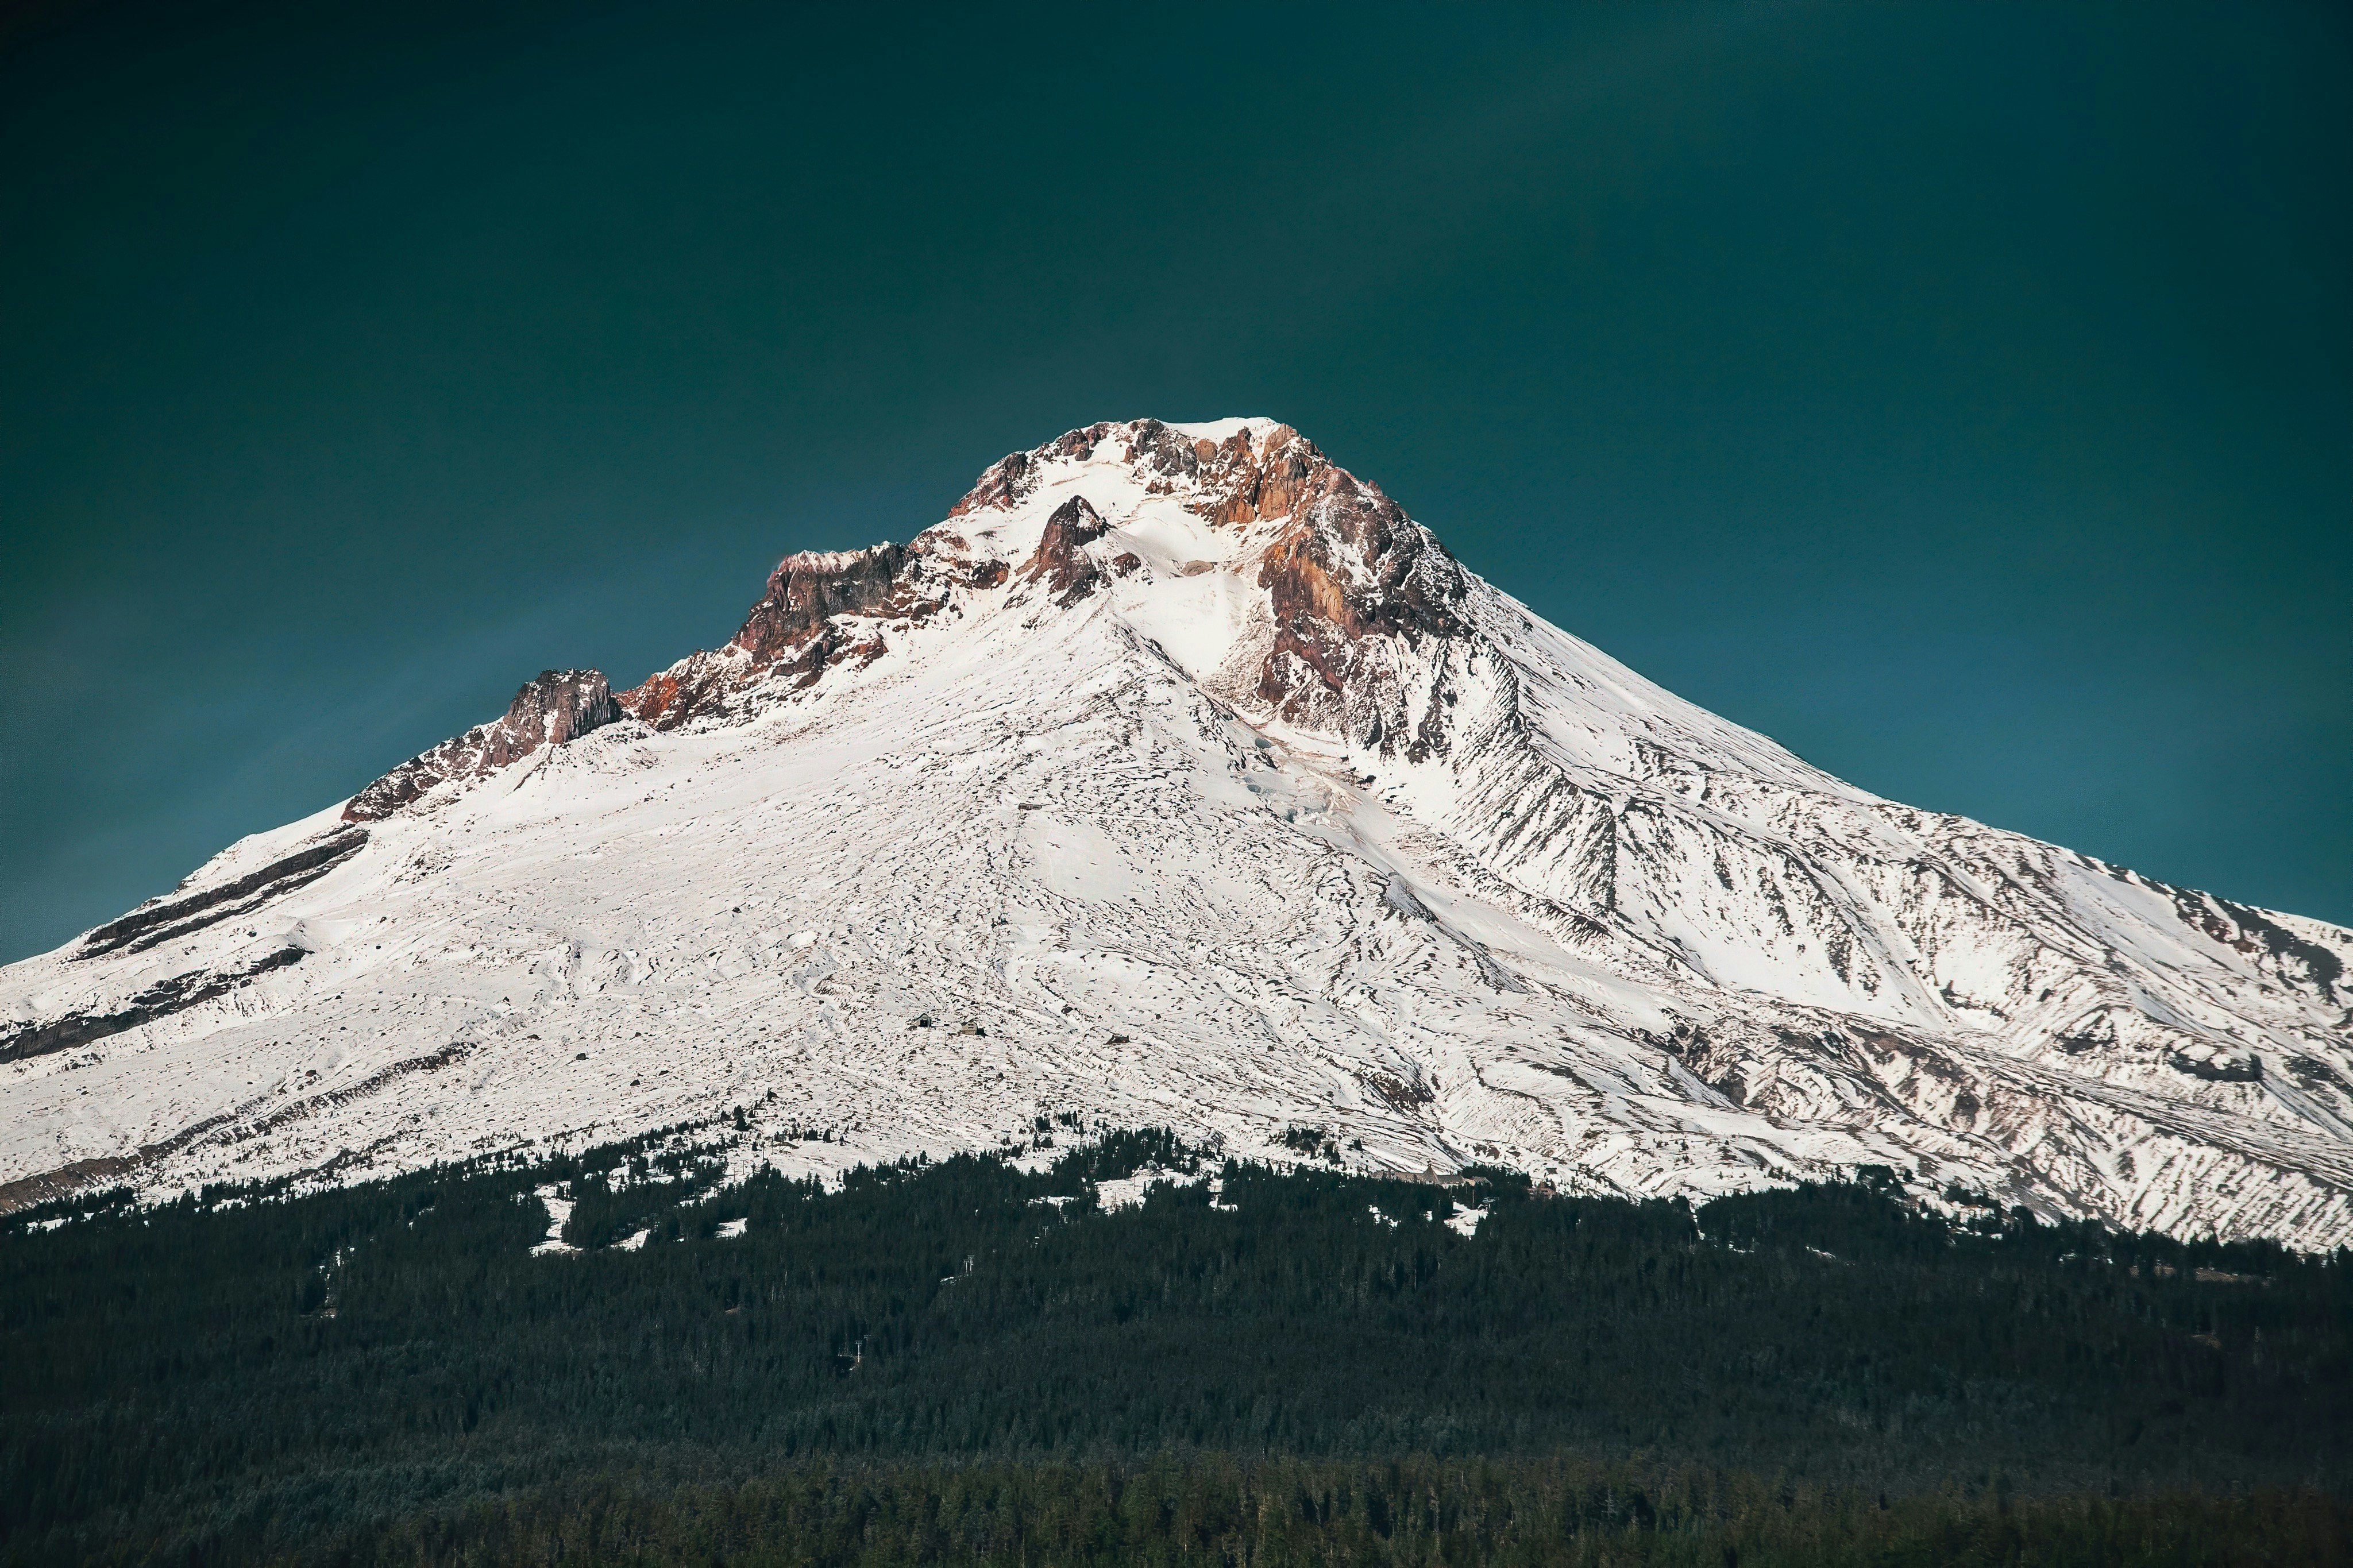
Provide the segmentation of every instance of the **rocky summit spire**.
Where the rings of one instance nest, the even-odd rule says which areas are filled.
[[[1025,579],[1042,582],[1065,607],[1089,592],[1103,574],[1085,547],[1104,536],[1108,527],[1083,495],[1072,495],[1050,514],[1037,547],[1021,574]]]

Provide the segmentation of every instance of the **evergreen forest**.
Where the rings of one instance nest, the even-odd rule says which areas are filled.
[[[1452,1186],[1228,1159],[1155,1131],[1039,1129],[1048,1156],[974,1155],[857,1169],[830,1184],[751,1168],[710,1129],[682,1128],[576,1154],[490,1160],[325,1192],[224,1186],[145,1208],[115,1193],[43,1205],[0,1226],[0,1563],[637,1564],[1521,1564],[2340,1563],[2353,1559],[2348,1439],[2353,1436],[2353,1258],[2051,1224],[1957,1191],[1938,1213],[1887,1173],[1691,1204],[1551,1194],[1503,1170]],[[1166,1176],[1109,1210],[1103,1185]],[[572,1205],[550,1248],[551,1193]]]

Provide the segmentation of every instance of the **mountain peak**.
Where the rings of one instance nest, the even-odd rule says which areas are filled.
[[[1087,426],[992,464],[943,520],[904,544],[794,554],[779,563],[737,635],[721,649],[691,655],[618,698],[622,710],[659,730],[725,716],[779,693],[807,689],[845,662],[862,668],[923,623],[1022,603],[1031,588],[1070,610],[1104,584],[1124,581],[1134,615],[1169,647],[1188,649],[1198,670],[1229,660],[1236,637],[1255,637],[1257,664],[1219,678],[1299,722],[1396,726],[1364,706],[1377,698],[1384,679],[1356,656],[1366,636],[1460,637],[1467,579],[1442,547],[1374,485],[1343,470],[1290,426],[1261,417],[1180,425],[1148,419]],[[1267,602],[1261,613],[1180,626],[1200,595],[1173,585],[1213,572],[1240,579]]]
[[[1302,495],[1312,474],[1332,467],[1318,449],[1292,427],[1269,418],[1234,418],[1183,426],[1146,418],[1122,423],[1103,422],[1070,431],[1041,447],[1009,454],[987,469],[949,512],[951,521],[977,511],[1010,510],[1033,492],[1051,468],[1072,465],[1118,465],[1142,482],[1149,494],[1184,494],[1188,506],[1211,522],[1248,522],[1287,515]]]
[[[1510,1163],[1576,1190],[1694,1195],[1885,1165],[1932,1203],[1952,1184],[2056,1214],[2331,1246],[2353,1237],[2353,1052],[2344,985],[2353,933],[2164,885],[2022,837],[1877,798],[1649,682],[1474,575],[1390,498],[1277,421],[1094,424],[993,464],[944,520],[903,542],[786,556],[732,637],[614,695],[596,671],[546,671],[497,719],[410,761],[339,808],[230,848],[170,897],[0,979],[0,1059],[25,1062],[0,1175],[44,1183],[330,1169],[361,1148],[399,1165],[533,1139],[602,1136],[717,1116],[772,1089],[787,1125],[835,1127],[840,1160],[998,1144],[1050,1111],[1163,1124],[1274,1159],[1307,1127],[1379,1171]]]

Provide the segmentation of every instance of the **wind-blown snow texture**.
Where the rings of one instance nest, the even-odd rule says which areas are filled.
[[[610,699],[594,671],[543,676],[509,714],[312,817],[235,845],[165,898],[0,978],[0,1201],[12,1206],[102,1180],[166,1192],[200,1180],[298,1173],[339,1180],[536,1142],[612,1137],[746,1108],[741,1155],[800,1167],[1022,1140],[1042,1112],[1168,1126],[1270,1154],[1287,1128],[1320,1125],[1363,1166],[1409,1171],[1510,1163],[1569,1189],[1699,1195],[1883,1163],[1932,1190],[1954,1182],[2053,1213],[2325,1247],[2353,1239],[2352,932],[2165,886],[2047,844],[1874,798],[1651,685],[1465,571],[1426,531],[1284,426],[1102,424],[995,465],[949,518],[904,545],[787,558],[736,638]],[[839,1142],[780,1144],[779,1131],[816,1126]]]

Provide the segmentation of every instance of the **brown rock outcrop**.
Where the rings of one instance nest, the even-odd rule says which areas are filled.
[[[981,510],[1008,510],[1033,490],[1037,482],[1037,462],[1029,452],[1012,452],[984,471],[975,487],[950,510],[949,517],[960,517]]]
[[[1320,474],[1338,472],[1314,445],[1287,426],[1276,426],[1254,445],[1246,432],[1238,432],[1220,443],[1201,442],[1199,481],[1202,493],[1191,509],[1214,522],[1240,524],[1290,516]]]
[[[1287,515],[1290,521],[1260,557],[1258,582],[1269,594],[1274,637],[1256,685],[1259,700],[1293,722],[1345,729],[1363,743],[1402,745],[1417,756],[1430,749],[1430,737],[1403,734],[1410,709],[1422,704],[1399,687],[1400,653],[1435,639],[1465,637],[1471,629],[1461,610],[1468,593],[1468,576],[1443,546],[1379,489],[1331,464],[1302,439],[1280,444],[1269,439],[1256,466],[1238,468],[1226,504],[1234,515]]]
[[[491,724],[478,726],[402,764],[353,797],[341,815],[346,822],[367,822],[385,818],[447,780],[480,775],[501,769],[547,745],[562,744],[620,718],[622,711],[601,672],[591,670],[546,670],[519,689],[505,716]]]
[[[873,613],[888,600],[908,554],[904,547],[886,542],[861,551],[798,552],[786,557],[771,574],[763,599],[754,606],[732,643],[763,664],[775,663],[823,630],[836,615]]]
[[[1035,552],[1022,570],[1025,580],[1044,582],[1047,590],[1066,605],[1092,591],[1102,574],[1083,547],[1105,534],[1108,526],[1084,497],[1074,495],[1060,505],[1049,518]]]
[[[670,730],[691,719],[725,710],[733,695],[754,681],[780,674],[798,677],[797,685],[809,685],[829,666],[853,658],[870,663],[883,651],[879,637],[836,626],[839,616],[920,619],[938,609],[939,597],[926,586],[934,579],[954,578],[920,539],[912,548],[887,542],[855,552],[800,552],[781,561],[738,632],[723,649],[697,653],[619,696],[621,709],[658,730]],[[1002,582],[1002,563],[987,563],[995,567]]]

